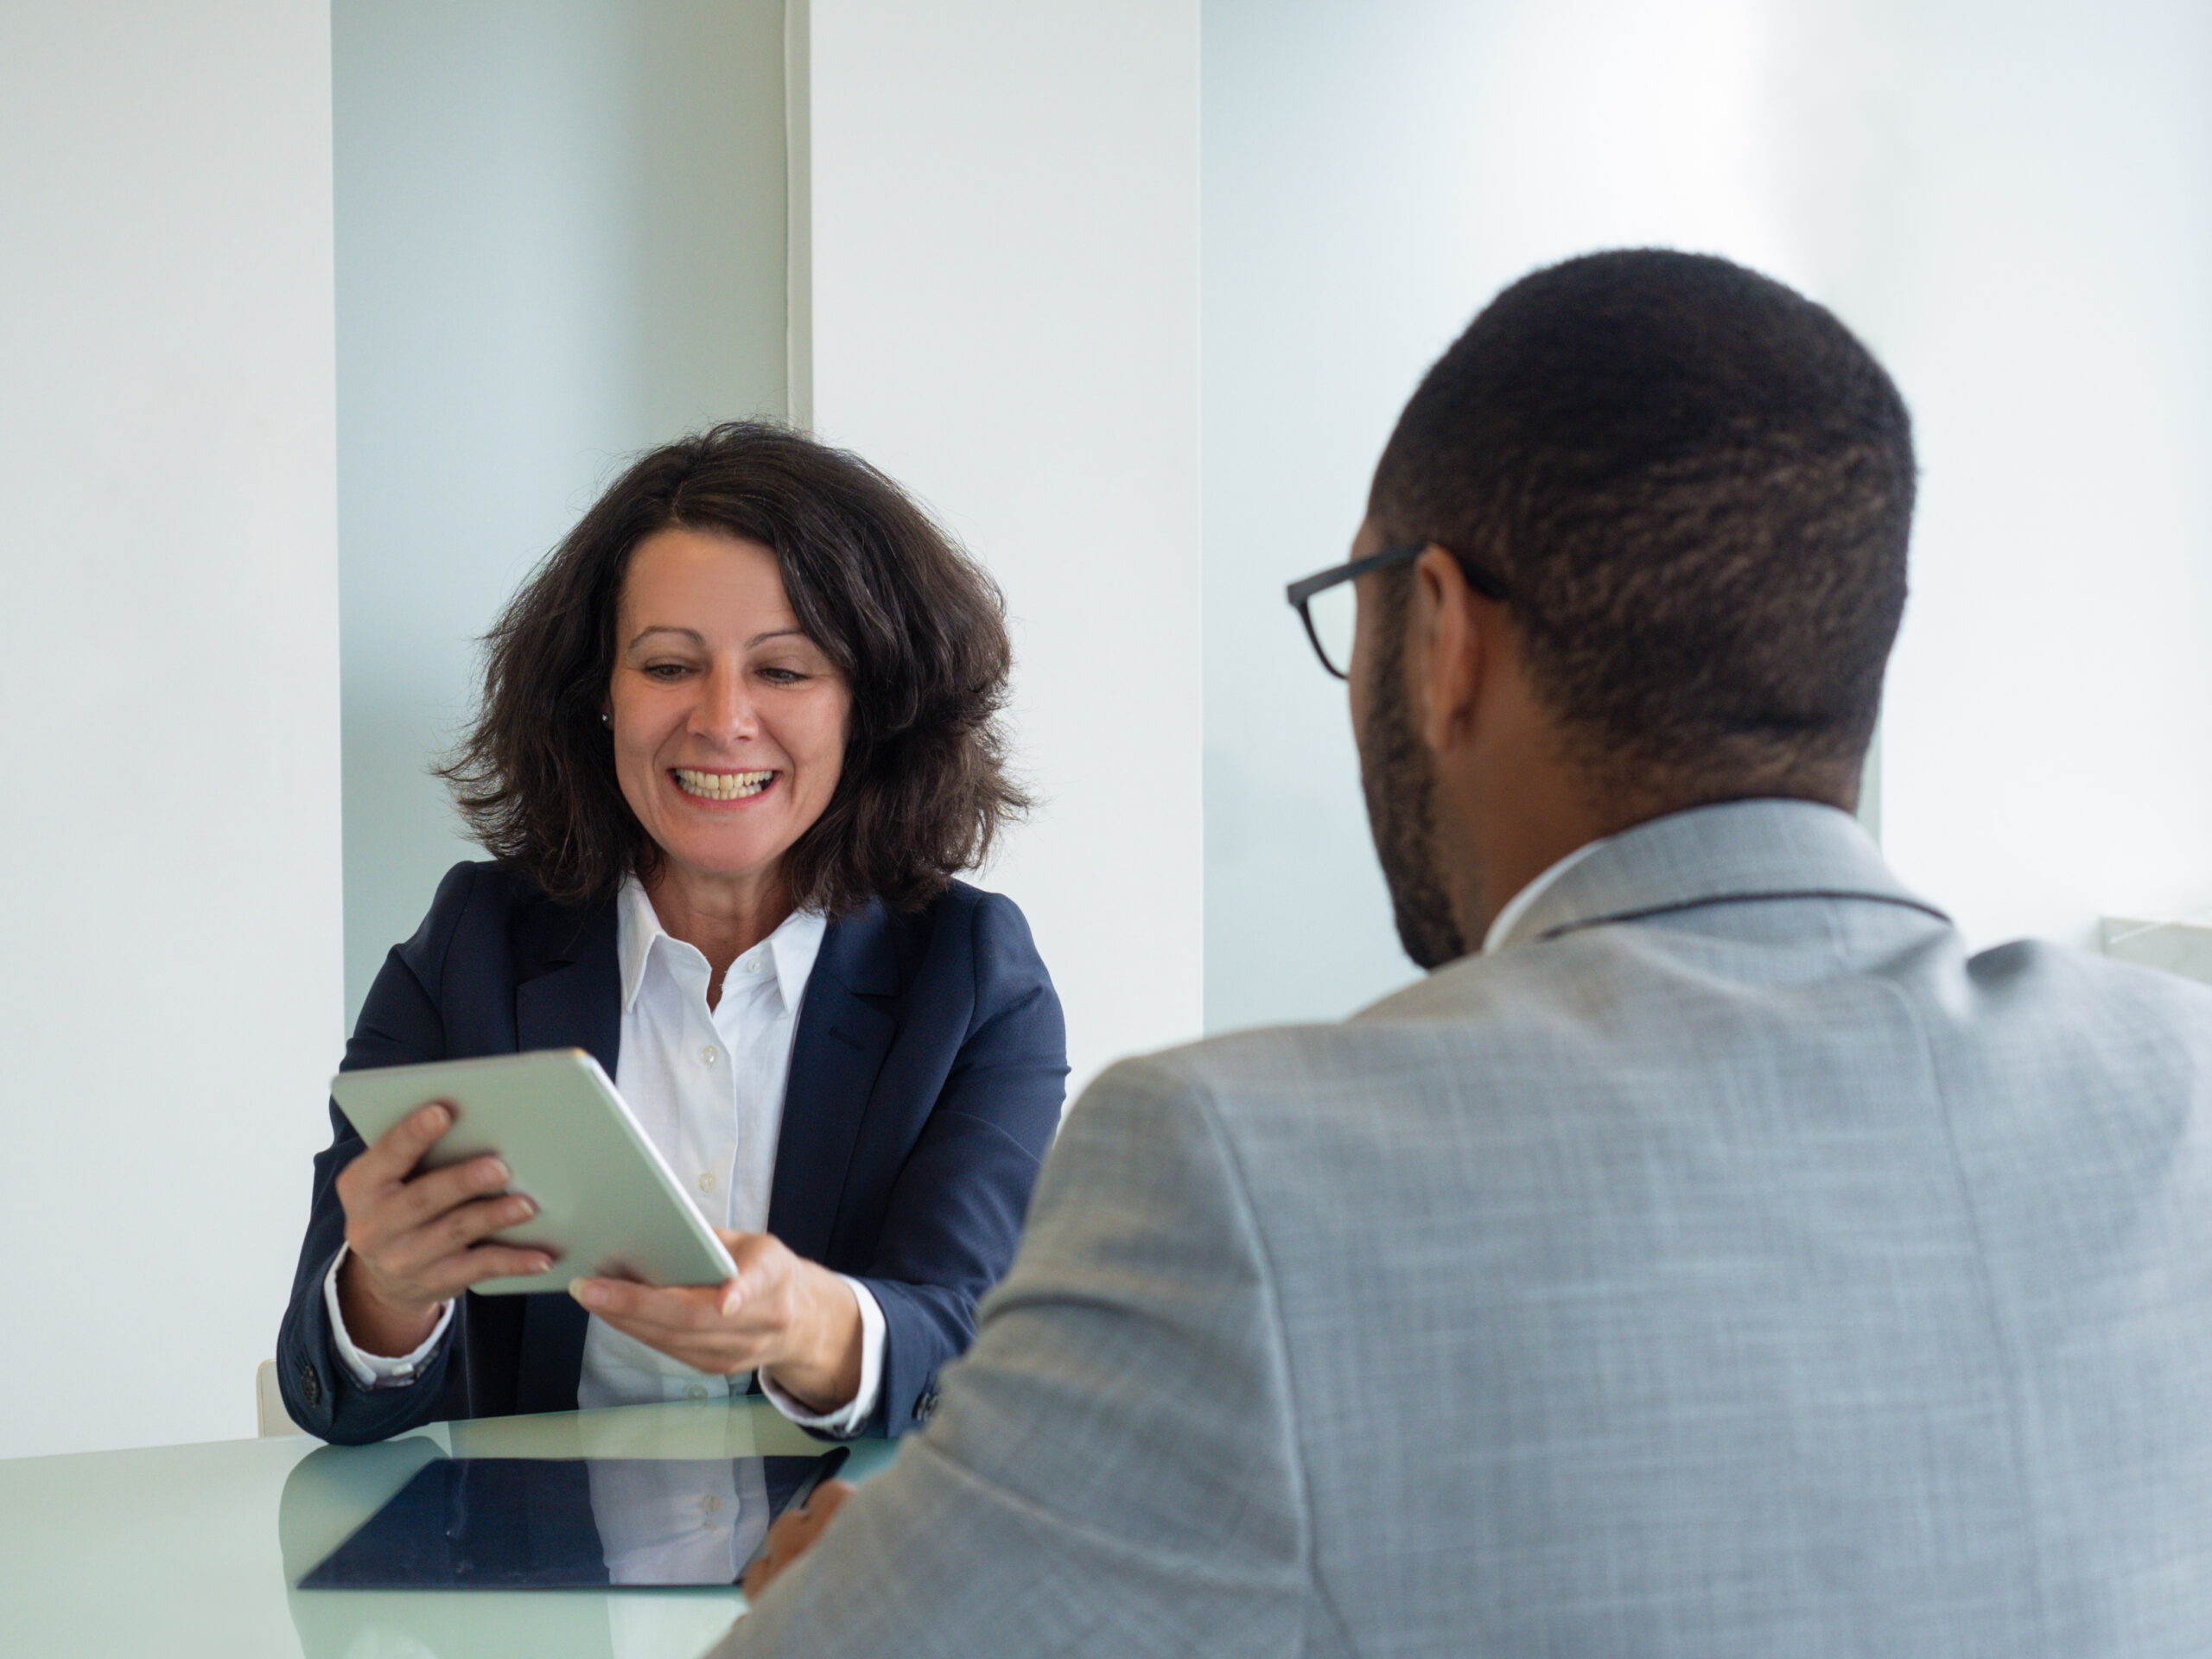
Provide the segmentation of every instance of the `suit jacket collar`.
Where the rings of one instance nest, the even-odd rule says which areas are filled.
[[[1890,873],[1874,843],[1847,813],[1798,799],[1758,799],[1731,802],[1667,815],[1617,834],[1560,875],[1513,925],[1499,945],[1554,937],[1582,928],[1729,899],[1815,896],[1853,897],[1910,906],[1948,922],[1945,913],[1909,891]]]
[[[875,899],[856,913],[831,921],[827,929],[816,962],[816,976],[824,975],[857,995],[893,995],[902,988],[905,978],[897,952],[897,931],[891,913],[880,899]]]
[[[880,900],[859,913],[830,923],[808,982],[796,1027],[771,1199],[768,1230],[798,1255],[818,1262],[830,1252],[846,1173],[874,1084],[899,1025],[888,1002],[903,988],[894,925]]]
[[[612,902],[578,909],[541,899],[523,908],[512,931],[518,1049],[580,1047],[591,1053],[612,1077],[616,1070],[620,1032],[620,993],[616,916]]]

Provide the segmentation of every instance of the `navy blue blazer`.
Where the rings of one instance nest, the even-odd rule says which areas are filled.
[[[864,1432],[894,1435],[921,1424],[935,1407],[937,1370],[972,1340],[976,1301],[1008,1268],[1039,1166],[1058,1126],[1067,1069],[1061,1007],[1019,909],[1006,898],[956,882],[922,913],[902,916],[879,904],[828,926],[798,1018],[766,1228],[797,1254],[868,1284],[887,1323],[880,1397]],[[416,935],[392,950],[368,994],[341,1070],[566,1046],[584,1048],[615,1075],[620,1020],[616,912],[612,902],[584,910],[552,904],[526,879],[490,863],[461,863],[448,873]],[[365,1145],[334,1103],[332,1145],[316,1158],[310,1219],[276,1352],[283,1399],[296,1422],[332,1442],[372,1442],[428,1421],[575,1408],[587,1317],[565,1293],[461,1298],[441,1346],[410,1387],[362,1389],[333,1349],[321,1285],[345,1234],[335,1178]]]

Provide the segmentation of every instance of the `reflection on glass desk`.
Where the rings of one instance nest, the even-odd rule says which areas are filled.
[[[620,1459],[672,1466],[637,1475],[668,1489],[738,1459],[810,1456],[825,1446],[755,1399],[653,1406],[433,1426],[376,1446],[325,1446],[305,1436],[0,1462],[0,1649],[49,1659],[98,1655],[224,1656],[232,1659],[693,1659],[724,1634],[744,1605],[735,1588],[520,1592],[301,1590],[291,1587],[429,1464],[446,1458]],[[726,1554],[742,1548],[746,1494],[739,1491],[735,1514],[693,1502],[706,1526],[693,1529]],[[887,1464],[895,1448],[883,1441],[857,1442],[842,1478],[862,1480]]]
[[[736,1583],[762,1543],[772,1519],[846,1457],[842,1446],[823,1455],[729,1459],[491,1458],[435,1459],[332,1553],[298,1580],[299,1589],[550,1589],[727,1586]]]

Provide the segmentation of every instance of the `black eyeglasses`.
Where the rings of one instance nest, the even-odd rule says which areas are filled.
[[[1362,575],[1414,559],[1433,543],[1422,542],[1401,545],[1324,570],[1287,586],[1287,602],[1299,612],[1309,639],[1325,671],[1338,679],[1347,679],[1356,613],[1351,582]],[[1508,588],[1497,577],[1473,567],[1457,552],[1452,554],[1471,588],[1493,601],[1504,602],[1508,597]]]

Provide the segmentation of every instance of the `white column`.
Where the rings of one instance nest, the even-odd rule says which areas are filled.
[[[320,0],[219,0],[185,8],[108,0],[35,0],[0,7],[0,554],[10,620],[0,667],[0,1251],[10,1280],[0,1340],[0,1456],[251,1435],[255,1364],[272,1351],[307,1203],[307,1161],[322,1136],[314,1108],[339,1046],[341,990],[329,35]]]

